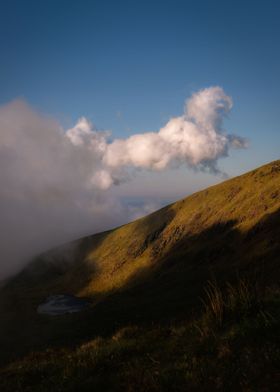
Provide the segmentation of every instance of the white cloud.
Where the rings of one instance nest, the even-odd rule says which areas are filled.
[[[241,137],[227,134],[222,127],[223,117],[228,114],[232,106],[232,99],[225,94],[221,87],[211,87],[195,93],[186,103],[185,111],[182,116],[170,119],[166,125],[157,132],[152,132],[133,135],[126,139],[118,139],[108,143],[108,133],[98,133],[86,119],[80,119],[76,126],[65,133],[75,145],[82,145],[91,150],[94,155],[99,157],[102,170],[94,175],[94,184],[103,188],[108,187],[115,183],[120,181],[120,176],[124,177],[122,169],[129,167],[140,169],[162,170],[170,166],[177,166],[185,164],[191,167],[206,168],[217,172],[217,161],[220,157],[227,156],[229,148],[246,148],[246,141]]]
[[[100,157],[92,154],[91,150],[82,146],[73,144],[65,134],[58,123],[34,112],[28,105],[21,101],[16,101],[0,108],[0,225],[0,279],[17,270],[31,257],[37,253],[64,242],[96,231],[103,230],[122,223],[127,219],[123,207],[107,193],[102,192],[102,182],[108,187],[106,176],[97,186],[92,181],[95,171],[100,167]]]
[[[126,139],[110,140],[110,133],[97,131],[87,119],[81,118],[73,128],[66,131],[54,120],[41,116],[22,101],[15,101],[0,108],[0,214],[1,218],[0,225],[1,234],[0,243],[1,252],[0,279],[15,271],[35,254],[65,241],[123,223],[134,217],[153,210],[153,206],[147,205],[142,208],[126,206],[125,208],[105,190],[128,179],[134,169],[162,170],[173,166],[186,165],[191,167],[215,169],[219,158],[228,154],[229,148],[241,148],[246,145],[242,138],[227,134],[222,127],[223,117],[231,110],[232,100],[218,87],[212,87],[195,93],[186,104],[185,112],[182,116],[172,119],[159,131],[134,135]]]

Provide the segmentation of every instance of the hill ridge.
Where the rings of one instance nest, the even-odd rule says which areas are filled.
[[[199,311],[208,281],[213,280],[222,286],[235,280],[239,276],[244,278],[257,276],[262,285],[271,287],[279,282],[280,274],[280,161],[275,161],[252,171],[196,193],[167,206],[147,216],[117,228],[80,239],[61,249],[51,251],[43,255],[14,277],[0,291],[0,310],[2,315],[0,326],[0,343],[2,350],[0,361],[6,361],[34,350],[45,349],[57,345],[61,347],[71,346],[98,336],[110,335],[123,326],[144,324],[148,322],[164,324],[192,317],[193,313]],[[84,297],[91,303],[90,307],[80,313],[49,318],[36,313],[37,308],[48,296],[66,294]]]
[[[45,265],[46,269],[57,268],[56,284],[61,286],[65,291],[72,278],[72,289],[76,288],[74,294],[90,296],[120,288],[136,269],[146,268],[162,261],[183,239],[189,243],[189,238],[211,228],[214,225],[228,225],[241,232],[246,232],[255,226],[259,220],[263,219],[266,215],[274,213],[280,206],[280,161],[274,161],[242,175],[228,180],[195,193],[162,208],[149,215],[111,230],[82,238],[70,244],[73,248],[72,257],[76,261],[67,263],[64,258],[65,253],[57,251],[47,252],[32,265],[34,266]],[[24,276],[26,271],[33,272],[30,266],[20,275]],[[84,286],[75,284],[75,280],[83,281]],[[83,268],[88,276],[83,276]],[[92,281],[88,278],[92,274]]]

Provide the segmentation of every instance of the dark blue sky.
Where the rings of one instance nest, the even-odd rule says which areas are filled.
[[[30,1],[2,0],[0,16],[1,59],[0,66],[0,104],[22,97],[40,111],[53,115],[66,126],[72,125],[81,115],[88,117],[98,128],[112,129],[114,136],[124,137],[132,133],[158,129],[172,116],[181,115],[185,99],[198,89],[219,84],[233,98],[234,108],[226,125],[230,131],[249,138],[250,146],[247,151],[235,153],[221,164],[230,174],[236,174],[279,157],[280,138],[279,131],[280,85],[279,81],[280,59],[280,6],[278,1],[177,1],[100,1],[44,0]]]

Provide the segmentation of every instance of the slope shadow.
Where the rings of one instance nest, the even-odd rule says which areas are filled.
[[[58,257],[50,262],[48,255],[36,259],[29,268],[25,269],[14,278],[1,290],[0,301],[0,308],[2,315],[0,319],[0,362],[6,362],[8,358],[12,360],[30,351],[32,347],[37,349],[72,341],[81,335],[86,328],[78,325],[70,329],[68,324],[73,322],[77,324],[91,313],[90,309],[82,313],[62,316],[56,318],[39,316],[36,311],[37,306],[51,294],[76,294],[90,282],[98,272],[95,261],[87,262],[86,257],[92,249],[100,247],[110,234],[119,228],[85,237],[77,241],[78,246],[75,252],[78,256],[73,263],[66,264]],[[144,232],[145,241],[135,241],[134,247],[129,252],[135,252],[132,258],[144,252],[150,241],[154,239],[175,216],[171,206],[166,206],[160,210],[133,223],[135,233],[140,229]],[[164,221],[157,219],[164,210]],[[102,332],[102,324],[97,328]],[[152,233],[148,233],[152,227]],[[143,220],[146,221],[143,227]]]
[[[107,297],[93,308],[77,314],[68,315],[50,320],[45,318],[33,325],[33,329],[29,334],[37,334],[37,340],[22,347],[12,347],[12,355],[2,358],[2,362],[6,362],[35,350],[42,350],[52,347],[72,347],[99,336],[105,337],[111,335],[120,328],[129,325],[148,325],[152,323],[168,324],[178,320],[187,319],[200,309],[205,286],[208,280],[214,277],[221,283],[234,279],[238,276],[257,274],[264,284],[271,284],[279,282],[280,272],[279,254],[280,248],[280,208],[273,213],[266,216],[247,232],[241,232],[236,226],[237,222],[233,220],[213,225],[207,229],[195,235],[185,235],[176,241],[168,252],[150,267],[137,272],[120,292],[108,293]]]

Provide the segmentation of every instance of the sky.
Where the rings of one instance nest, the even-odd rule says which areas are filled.
[[[31,249],[37,241],[36,252],[55,244],[53,238],[41,243],[40,237],[46,238],[51,230],[60,242],[88,232],[106,228],[131,219],[213,184],[279,158],[280,134],[279,130],[280,6],[278,1],[198,1],[132,1],[56,0],[38,1],[2,0],[0,18],[0,113],[0,160],[6,193],[0,200],[2,211],[19,211],[21,230],[34,233],[18,246]],[[191,115],[186,106],[201,91],[210,91],[224,102],[222,118],[211,118],[213,128],[218,136],[220,150],[209,160],[209,150],[200,161],[196,154],[168,150],[167,139],[171,119],[181,119],[185,116],[184,126],[188,130]],[[137,155],[144,142],[158,154],[169,154],[166,163],[152,161],[139,163]],[[43,218],[41,196],[53,192],[55,177],[55,195],[64,194],[63,203],[56,198],[49,210],[44,207]],[[243,148],[232,148],[231,139],[221,140],[218,135],[226,130],[229,135],[238,135]],[[6,214],[5,227],[10,226],[10,233],[4,240],[8,242],[18,223],[12,212]],[[95,169],[89,193],[88,179],[81,180],[87,170],[86,163]],[[66,226],[57,228],[61,236],[53,228],[58,226],[57,209],[61,223],[74,210]],[[38,230],[34,222],[43,219],[45,229],[37,239]],[[62,128],[73,145],[69,145],[57,135]],[[57,162],[61,177],[53,175],[52,162]],[[194,115],[198,131],[206,129],[198,120],[197,110]],[[96,136],[95,131],[109,131],[105,139]],[[94,212],[88,215],[88,202],[90,198]],[[112,153],[119,157],[112,165]],[[20,193],[26,195],[24,200],[18,201]],[[37,213],[30,217],[33,204]],[[99,156],[101,144],[106,151]],[[42,157],[38,151],[46,151],[46,157]],[[37,128],[44,129],[38,137]],[[107,162],[104,168],[101,164],[100,159]],[[102,221],[102,226],[91,222]],[[90,144],[93,157],[88,153]],[[146,135],[137,139],[132,136]]]

